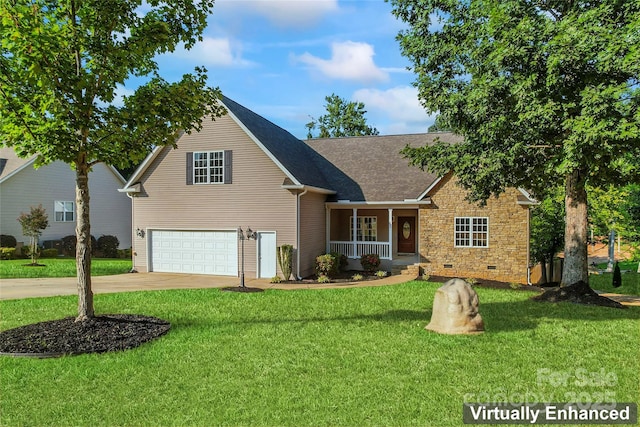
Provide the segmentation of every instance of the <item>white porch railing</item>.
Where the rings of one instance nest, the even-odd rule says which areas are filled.
[[[382,259],[391,259],[391,246],[390,242],[377,242],[329,241],[330,252],[337,252],[345,255],[349,258],[359,258],[363,255],[368,254],[377,254]]]

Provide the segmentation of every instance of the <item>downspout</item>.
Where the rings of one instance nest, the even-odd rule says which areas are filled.
[[[531,270],[530,249],[530,239],[531,241],[530,232],[530,228],[531,208],[527,206],[527,252],[526,250],[527,256],[527,285],[531,286],[533,285],[531,281]]]
[[[302,278],[300,272],[300,221],[301,223],[300,214],[300,201],[301,197],[305,195],[309,190],[305,188],[303,192],[297,194],[296,201],[296,279],[301,280]]]
[[[127,197],[131,199],[131,231],[130,229],[131,235],[131,253],[132,267],[129,273],[137,273],[137,270],[135,268],[135,260],[136,252],[134,246],[136,234],[134,230],[134,196],[129,193],[126,193]]]

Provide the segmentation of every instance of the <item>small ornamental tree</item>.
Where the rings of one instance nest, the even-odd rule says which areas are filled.
[[[44,229],[48,228],[48,217],[44,208],[40,205],[36,207],[31,206],[29,215],[21,211],[21,213],[17,220],[20,222],[24,235],[30,237],[30,246],[31,264],[36,266],[39,253],[38,246],[38,241]]]
[[[207,85],[206,69],[198,67],[177,81],[169,82],[160,77],[157,57],[180,48],[191,49],[201,38],[214,4],[213,0],[164,0],[143,2],[139,0],[87,1],[12,0],[3,2],[0,11],[0,145],[13,147],[20,157],[38,156],[36,166],[58,161],[68,163],[76,176],[76,262],[78,293],[78,322],[95,317],[91,284],[91,254],[89,173],[94,165],[101,162],[123,169],[138,163],[156,146],[175,146],[180,134],[200,130],[203,120],[227,113],[219,102],[220,91]],[[118,94],[134,77],[146,81],[131,94],[118,99]]]
[[[277,247],[277,256],[280,267],[284,277],[284,281],[288,281],[292,273],[293,246],[288,244],[284,244],[284,245]]]

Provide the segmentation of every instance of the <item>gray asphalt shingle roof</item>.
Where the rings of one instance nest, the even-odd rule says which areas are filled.
[[[399,153],[407,145],[416,147],[433,144],[437,138],[444,142],[456,143],[461,141],[463,137],[450,133],[433,133],[381,136],[372,136],[320,139],[312,139],[305,142],[322,157],[325,162],[332,165],[332,170],[327,170],[326,177],[332,189],[338,192],[334,198],[341,200],[377,202],[415,200],[439,177],[435,174],[423,171],[419,168],[408,166],[408,160]]]

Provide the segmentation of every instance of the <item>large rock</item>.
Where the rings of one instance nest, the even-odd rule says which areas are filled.
[[[432,315],[430,322],[425,329],[444,334],[475,334],[484,332],[484,324],[478,310],[479,300],[477,293],[468,283],[461,279],[456,278],[448,281],[436,291],[434,299]]]

